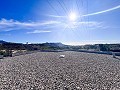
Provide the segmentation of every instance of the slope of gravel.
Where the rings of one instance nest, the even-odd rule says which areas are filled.
[[[0,90],[120,90],[120,57],[116,58],[112,58],[112,56],[108,55],[95,54],[89,53],[76,52],[72,52],[68,51],[70,52],[41,52],[30,54],[13,57],[6,58],[0,60]],[[65,55],[65,58],[59,58],[60,54]]]

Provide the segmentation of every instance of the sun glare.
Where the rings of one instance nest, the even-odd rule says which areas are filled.
[[[74,21],[78,18],[77,17],[76,13],[70,13],[69,17],[70,21]]]

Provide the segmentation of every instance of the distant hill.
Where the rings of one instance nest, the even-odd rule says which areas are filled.
[[[120,44],[98,44],[90,45],[76,46],[65,45],[61,43],[47,43],[49,42],[44,43],[30,44],[26,44],[18,43],[8,42],[1,40],[0,41],[0,50],[26,50],[30,51],[39,50],[77,50],[75,51],[80,50],[87,50],[92,51],[90,50],[95,51],[107,51],[120,52]]]
[[[8,43],[8,42],[1,40],[0,39],[0,44],[7,43]]]
[[[8,42],[1,40],[0,41],[0,45],[1,43],[0,49],[4,49],[13,50],[52,50],[63,49],[65,47],[66,49],[66,45],[65,45],[61,43],[51,43],[45,42],[47,43],[42,43],[38,44],[40,43],[34,44],[26,44],[18,43]]]

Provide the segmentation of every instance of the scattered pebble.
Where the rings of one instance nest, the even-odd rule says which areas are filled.
[[[29,54],[1,59],[0,64],[0,90],[120,90],[120,60],[114,58],[110,55],[106,55],[89,53],[79,52],[68,51],[66,52],[57,52],[59,53],[51,52],[41,52]],[[60,59],[61,55],[65,57],[64,59]]]

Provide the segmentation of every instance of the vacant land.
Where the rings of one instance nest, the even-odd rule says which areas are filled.
[[[18,56],[6,58],[0,60],[0,90],[120,90],[120,57],[114,58],[110,55],[93,54],[89,53],[73,52],[40,52],[36,53]],[[65,58],[59,58],[60,55],[65,55]]]

